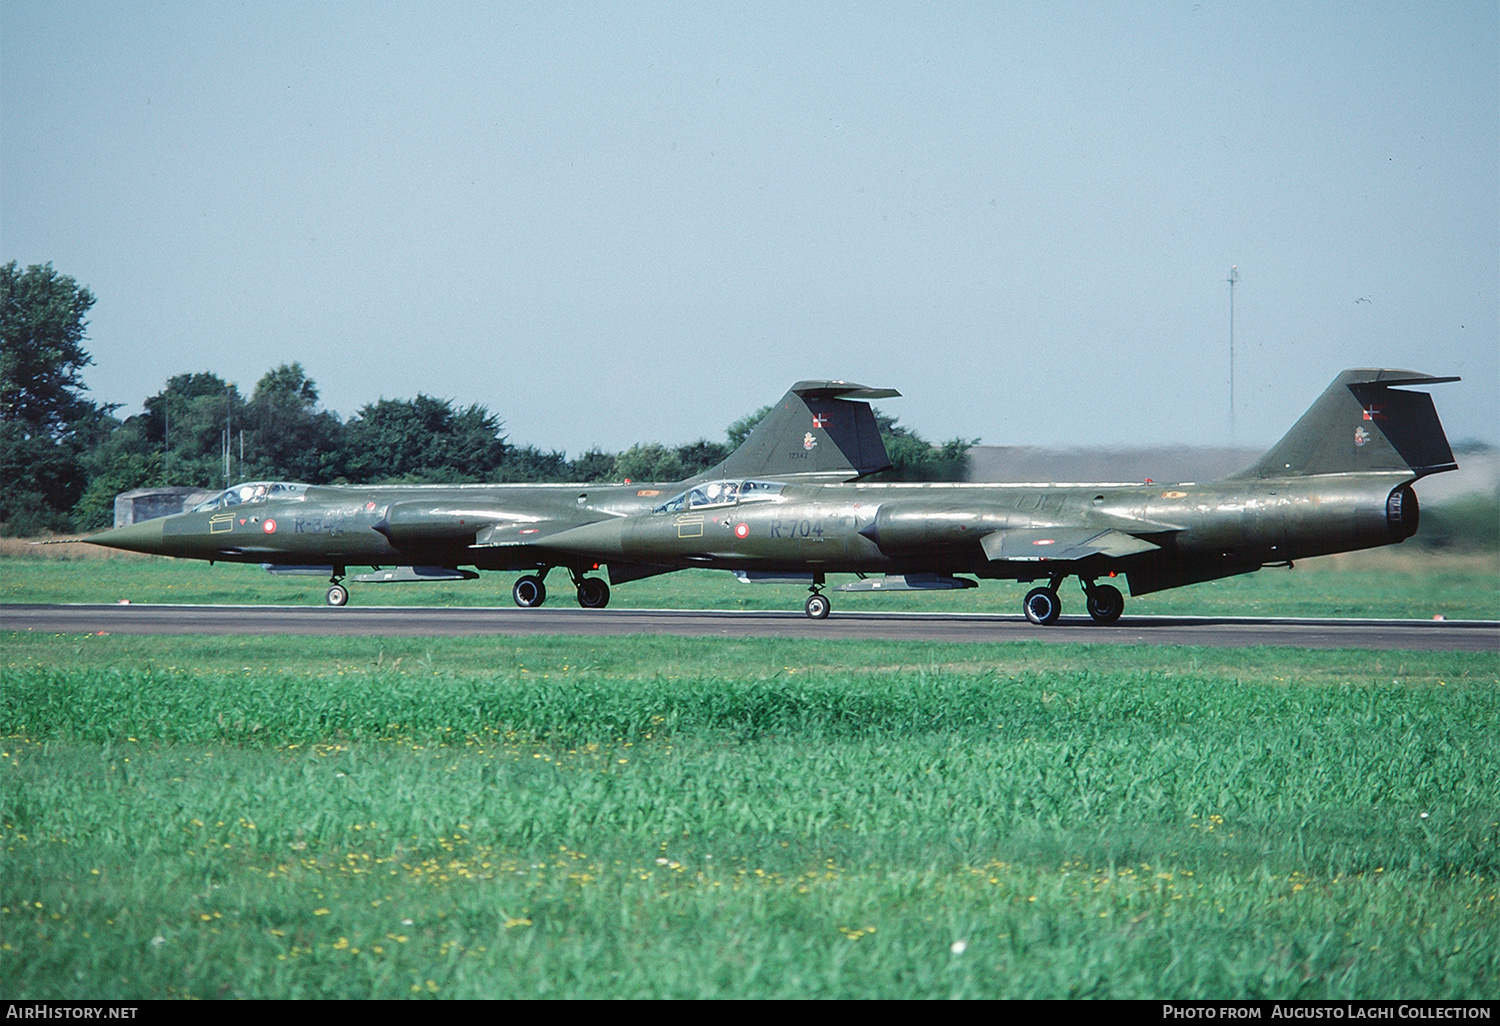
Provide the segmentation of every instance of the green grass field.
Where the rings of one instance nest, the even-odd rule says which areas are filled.
[[[1500,655],[1326,651],[636,638],[379,639],[38,636],[0,635],[0,977],[7,998],[582,997],[1492,998],[1500,987],[1500,741]]]
[[[1126,600],[1126,615],[1215,615],[1483,619],[1500,619],[1500,553],[1454,554],[1395,548],[1310,560],[1289,569],[1275,569]],[[152,602],[320,605],[328,583],[319,577],[273,577],[254,565],[219,564],[112,553],[86,546],[38,546],[12,540],[0,542],[0,603],[45,603]],[[801,585],[742,584],[722,571],[690,570],[615,587],[610,605],[621,608],[800,609],[807,592]],[[985,581],[977,589],[928,593],[829,593],[837,610],[966,611],[1017,613],[1029,584]],[[468,582],[370,585],[351,584],[351,603],[359,605],[509,606],[516,574],[486,573]],[[550,604],[574,604],[571,583],[564,571],[549,575]],[[1084,598],[1073,580],[1062,588],[1065,613],[1082,614]],[[854,579],[848,576],[834,576],[831,585]]]

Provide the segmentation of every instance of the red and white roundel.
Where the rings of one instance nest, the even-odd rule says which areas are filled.
[[[267,518],[263,524],[263,529],[265,533],[270,534],[276,532],[276,523],[274,519]]]
[[[734,532],[738,538],[742,539],[747,538],[750,532],[748,524],[740,521],[734,528]]]

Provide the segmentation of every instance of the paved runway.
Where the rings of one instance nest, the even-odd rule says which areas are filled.
[[[844,612],[818,622],[792,611],[588,610],[562,606],[542,609],[488,608],[133,605],[0,605],[0,631],[75,633],[399,636],[672,634],[681,636],[867,639],[973,642],[1041,641],[1055,643],[1190,645],[1225,647],[1280,645],[1300,647],[1438,651],[1500,651],[1500,622],[1486,621],[1334,620],[1217,617],[1125,617],[1112,626],[1099,626],[1084,618],[1065,617],[1053,627],[1035,627],[1019,615]]]

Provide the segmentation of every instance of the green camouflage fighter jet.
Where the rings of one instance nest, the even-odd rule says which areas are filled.
[[[795,384],[730,457],[697,478],[670,484],[515,484],[323,486],[284,482],[249,482],[229,488],[186,512],[109,530],[84,540],[101,546],[176,557],[263,564],[270,572],[329,576],[328,605],[343,606],[349,599],[344,579],[350,566],[372,570],[351,579],[365,583],[474,579],[478,570],[526,571],[513,587],[514,602],[523,607],[540,606],[546,599],[545,575],[554,566],[570,571],[580,606],[602,609],[611,595],[604,578],[585,576],[599,565],[588,556],[543,549],[542,544],[552,535],[584,525],[651,511],[668,494],[720,480],[805,483],[850,481],[891,466],[868,401],[900,393],[839,381],[805,381]],[[632,568],[615,559],[609,573],[613,583],[666,572],[656,567]]]
[[[1234,575],[1297,559],[1400,542],[1417,531],[1418,505],[1410,483],[1425,475],[1457,468],[1429,394],[1400,388],[1458,380],[1399,370],[1358,369],[1342,372],[1282,440],[1250,468],[1210,484],[809,484],[788,480],[744,480],[734,476],[695,484],[643,514],[593,523],[551,536],[544,543],[561,560],[581,557],[624,569],[621,580],[688,567],[726,568],[748,579],[807,580],[806,615],[823,619],[831,608],[823,590],[827,573],[857,574],[841,591],[954,589],[978,586],[972,577],[1047,582],[1026,594],[1023,613],[1035,624],[1053,624],[1062,612],[1058,588],[1071,575],[1080,579],[1090,617],[1102,624],[1118,620],[1125,602],[1119,589],[1099,580],[1125,574],[1133,596]]]

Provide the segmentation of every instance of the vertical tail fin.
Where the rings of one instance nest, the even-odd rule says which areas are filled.
[[[754,429],[738,449],[717,466],[705,472],[701,477],[791,477],[843,481],[888,469],[891,465],[869,403],[861,400],[900,396],[894,389],[877,389],[841,381],[803,381],[796,383]]]
[[[1455,469],[1457,465],[1429,393],[1396,390],[1396,386],[1433,384],[1461,380],[1392,369],[1353,369],[1342,372],[1281,440],[1252,467],[1231,476],[1236,479],[1257,479],[1370,471],[1410,472],[1414,477]]]

